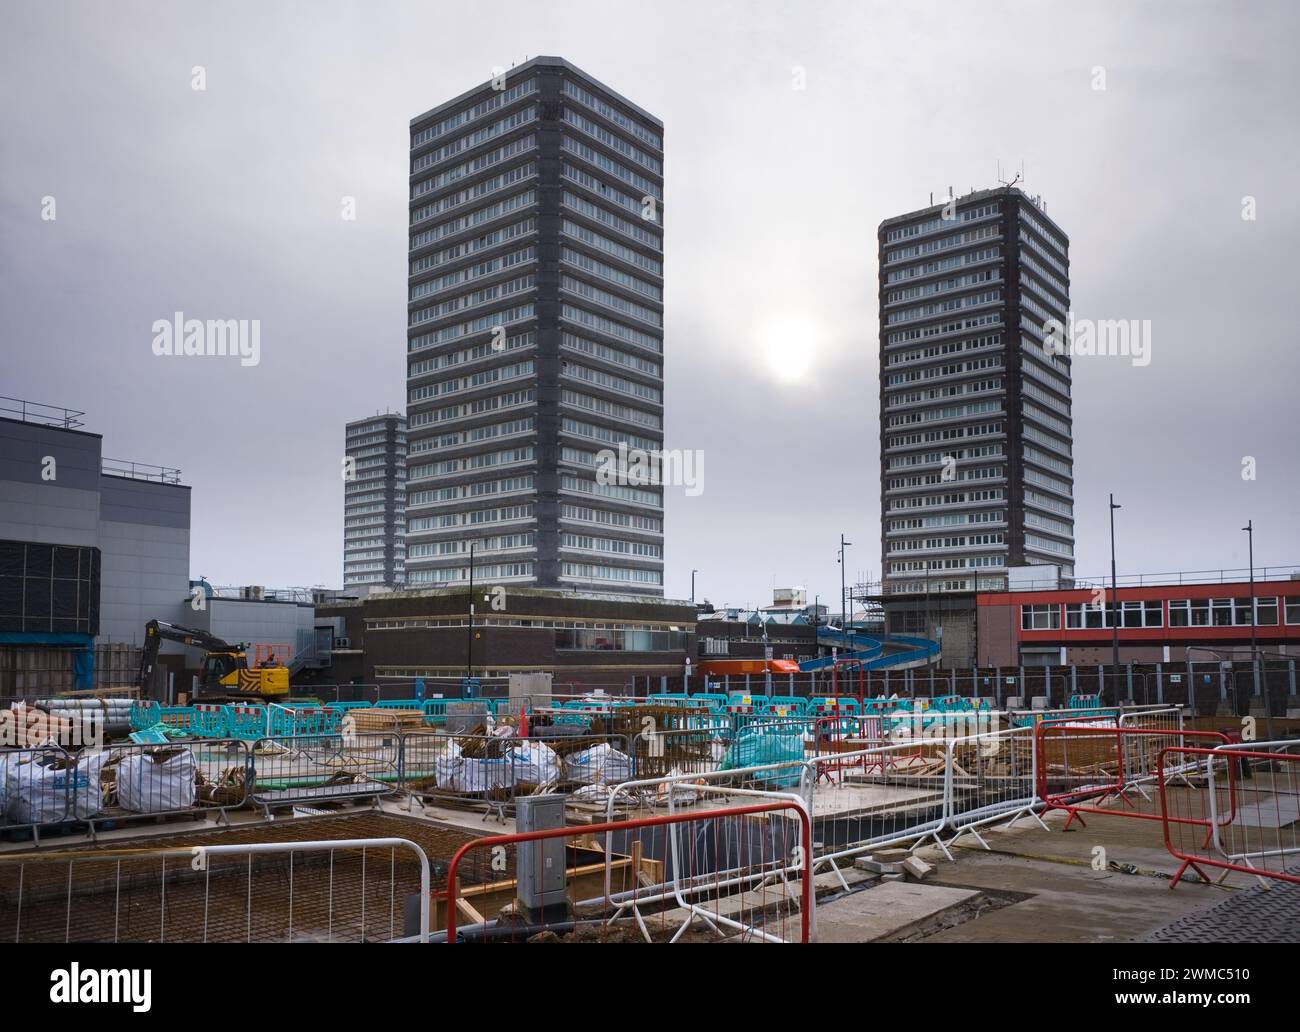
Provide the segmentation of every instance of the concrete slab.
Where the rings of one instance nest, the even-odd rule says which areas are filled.
[[[1186,884],[1171,892],[1164,878],[1092,870],[1088,865],[1077,865],[964,849],[954,864],[942,862],[934,877],[944,884],[993,892],[1025,893],[1029,898],[998,909],[992,909],[971,920],[926,937],[924,942],[1133,942],[1177,917],[1193,913],[1224,900],[1226,890],[1200,884]]]
[[[901,880],[885,883],[870,889],[846,895],[818,905],[817,916],[818,941],[829,943],[856,943],[869,942],[901,934],[925,922],[933,920],[947,910],[972,902],[980,893],[976,890],[917,884]]]

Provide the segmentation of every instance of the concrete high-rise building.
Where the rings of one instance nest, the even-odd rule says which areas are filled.
[[[344,561],[343,584],[345,590],[376,587],[399,588],[405,584],[406,418],[390,412],[346,424],[345,454],[349,460],[350,476],[345,479],[344,519]]]
[[[1071,387],[1070,359],[1044,340],[1053,319],[1069,326],[1069,238],[1046,214],[1040,201],[1011,186],[977,192],[883,221],[879,227],[881,470],[883,592],[891,596],[998,590],[1006,586],[1009,567],[1046,564],[1058,567],[1061,577],[1072,577],[1074,556]]]
[[[470,578],[471,547],[474,581],[663,595],[663,489],[608,463],[610,449],[659,453],[663,440],[663,129],[661,121],[562,59],[540,56],[417,117],[410,124],[410,237],[409,242],[407,584],[411,587],[460,585]]]

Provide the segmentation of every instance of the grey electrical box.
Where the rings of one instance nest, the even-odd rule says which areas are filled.
[[[488,715],[487,702],[482,700],[471,700],[467,701],[447,701],[445,708],[445,720],[444,733],[449,734],[468,734],[478,727],[486,724]]]
[[[566,849],[563,837],[518,843],[517,851],[517,898],[522,907],[532,912],[566,902]],[[516,801],[516,831],[522,833],[565,827],[565,796],[557,794],[519,797]]]

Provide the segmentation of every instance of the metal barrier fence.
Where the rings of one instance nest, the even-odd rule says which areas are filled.
[[[1214,748],[1174,747],[1161,750],[1157,767],[1164,841],[1172,857],[1182,861],[1169,886],[1175,888],[1189,867],[1209,883],[1205,868],[1219,868],[1221,880],[1233,871],[1252,875],[1266,885],[1270,879],[1300,884],[1300,741],[1293,740]],[[1170,793],[1170,773],[1193,789],[1187,792]]]
[[[210,845],[178,848],[118,850],[0,857],[0,939],[12,942],[303,942],[394,941],[403,938],[406,900],[418,896],[419,941],[428,941],[431,882],[429,858],[416,843],[399,838]]]
[[[537,729],[539,736],[520,737],[512,733],[501,735],[457,735],[440,732],[413,732],[402,735],[402,788],[421,801],[479,805],[503,817],[518,798],[565,788],[574,800],[604,801],[601,786],[629,778],[635,766],[624,734],[545,733],[564,729]]]
[[[445,899],[432,924],[446,929],[446,941],[523,941],[539,935],[571,935],[575,941],[676,941],[691,934],[749,942],[812,941],[814,916],[812,882],[807,868],[813,842],[808,814],[797,800],[768,800],[757,803],[690,813],[675,813],[593,825],[487,837],[462,846],[449,863]],[[463,885],[459,873],[467,856],[484,850],[489,855],[475,865],[476,883]],[[512,903],[517,896],[530,904],[529,912]],[[488,916],[504,901],[496,920]]]
[[[397,733],[374,732],[345,733],[262,739],[253,744],[250,757],[252,773],[249,799],[267,814],[274,807],[373,800],[397,793],[403,784],[403,737]]]
[[[227,811],[243,807],[248,800],[252,775],[250,744],[236,740],[209,740],[178,745],[147,745],[125,744],[74,754],[54,745],[0,752],[0,833],[27,832],[39,846],[42,828],[84,827],[93,839],[101,827],[142,818],[185,815],[226,819]]]
[[[944,737],[943,724],[935,724],[920,736],[900,741],[843,741],[830,748],[814,740],[802,759],[755,755],[750,766],[670,774],[628,781],[611,787],[606,802],[606,818],[613,817],[615,807],[673,805],[705,796],[742,796],[758,791],[771,795],[795,794],[805,801],[815,828],[814,871],[822,867],[838,873],[840,863],[879,848],[910,843],[913,850],[931,839],[952,859],[947,846],[958,837],[971,833],[988,849],[978,829],[995,822],[1008,822],[1033,815],[1040,805],[1035,794],[1035,736],[1032,728],[1011,728],[958,737]],[[841,724],[870,718],[834,718]]]
[[[1171,727],[1131,727],[1099,717],[1095,723],[1084,719],[1042,722],[1036,729],[1037,771],[1037,795],[1047,810],[1058,809],[1068,812],[1065,829],[1084,813],[1161,820],[1160,813],[1142,811],[1130,796],[1135,789],[1146,799],[1142,784],[1160,778],[1160,757],[1170,747],[1178,747],[1197,742],[1227,744],[1229,739],[1222,732],[1188,731]],[[1125,805],[1124,809],[1102,805],[1113,796]]]

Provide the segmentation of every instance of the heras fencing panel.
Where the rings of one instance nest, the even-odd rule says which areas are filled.
[[[1193,744],[1222,745],[1229,741],[1222,732],[1190,731],[1172,728],[1133,728],[1103,717],[1094,722],[1083,719],[1043,722],[1036,728],[1037,795],[1047,808],[1067,811],[1066,829],[1085,812],[1159,821],[1160,814],[1156,805],[1141,806],[1133,796],[1152,802],[1142,786],[1158,778],[1158,758],[1163,749]],[[1119,802],[1107,805],[1112,797]]]
[[[54,745],[0,752],[0,831],[29,834],[38,846],[43,833],[82,830],[93,839],[104,826],[145,818],[185,815],[224,821],[227,811],[243,807],[248,799],[251,764],[248,743],[232,740],[198,740],[159,744],[120,744],[72,753]]]
[[[604,802],[600,786],[629,778],[635,766],[625,734],[590,734],[577,727],[561,725],[535,729],[537,733],[523,738],[508,729],[497,735],[462,735],[431,731],[406,733],[402,737],[402,788],[421,802],[456,805],[476,809],[504,818],[519,797],[564,790],[576,801]]]
[[[812,846],[808,815],[797,800],[781,799],[707,810],[646,817],[576,828],[558,828],[482,838],[459,848],[447,870],[447,888],[431,922],[448,942],[526,941],[537,938],[595,942],[674,941],[810,942],[813,898],[807,867]]]
[[[401,789],[403,763],[401,735],[385,732],[344,732],[346,733],[260,739],[252,745],[251,762],[253,773],[250,799],[267,813],[274,808],[294,805],[367,801],[394,794]]]
[[[428,857],[417,843],[398,838],[231,844],[155,849],[112,849],[0,857],[0,940],[14,942],[401,942],[409,901],[416,901],[417,941],[428,941],[431,881]]]
[[[1021,818],[1031,818],[1046,828],[1038,814],[1041,805],[1036,788],[1036,736],[1032,728],[1001,728],[948,739],[950,765],[948,811],[945,832],[951,834],[945,845],[950,845],[964,835],[972,835],[986,850],[991,848],[980,832],[985,826],[1011,823]]]
[[[1266,885],[1271,881],[1300,883],[1300,742],[1293,740],[1217,747],[1173,747],[1162,750],[1157,768],[1165,847],[1181,863],[1169,886],[1174,889],[1190,867],[1209,883],[1208,868],[1218,869],[1220,881],[1232,871],[1252,875]]]

